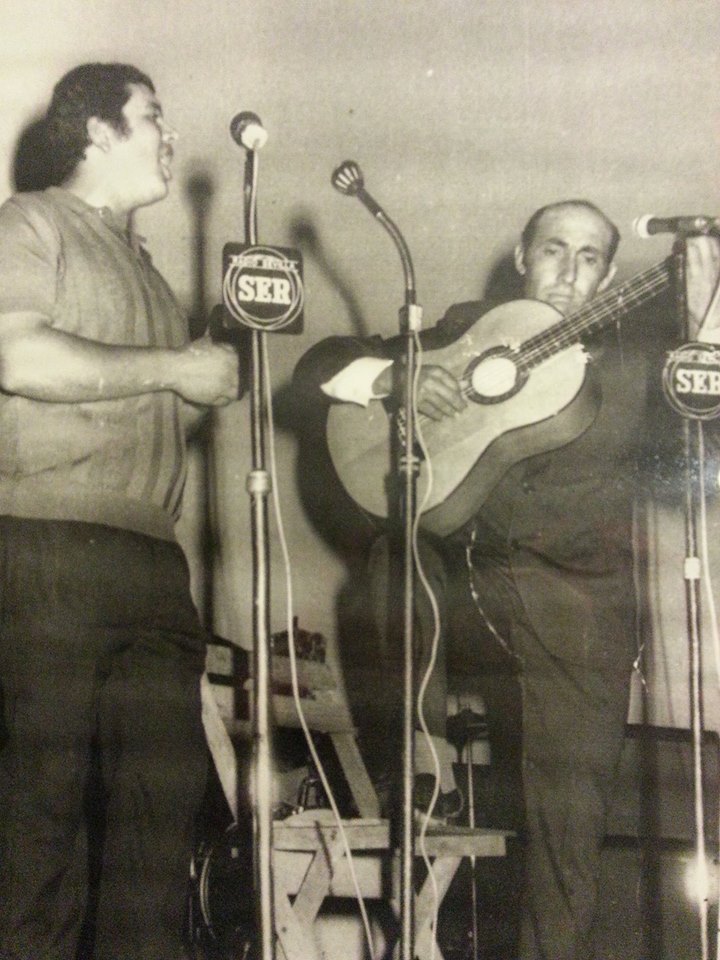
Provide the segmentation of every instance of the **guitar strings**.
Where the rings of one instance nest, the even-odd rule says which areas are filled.
[[[660,292],[668,285],[670,278],[670,260],[664,260],[619,287],[611,290],[568,319],[564,318],[515,347],[509,347],[506,355],[519,372],[528,372],[559,353],[563,349],[579,342],[581,336],[593,330],[598,330],[620,315],[625,315],[636,306]],[[473,400],[478,395],[471,378],[464,374],[459,378],[462,397]],[[497,398],[494,388],[500,387],[507,378],[491,371],[485,382],[488,389],[487,395]],[[431,426],[435,421],[427,415],[417,412],[418,421]]]
[[[526,341],[522,349],[532,361],[536,357],[544,359],[543,354],[546,348],[554,354],[561,345],[571,345],[584,333],[594,329],[598,329],[614,318],[619,310],[625,314],[652,295],[659,293],[668,284],[670,274],[669,261],[664,261],[618,288],[610,291],[573,316],[567,321],[561,321]]]

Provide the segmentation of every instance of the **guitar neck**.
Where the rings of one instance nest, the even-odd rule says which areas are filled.
[[[577,343],[587,334],[598,331],[654,297],[669,286],[671,274],[670,260],[668,259],[650,268],[616,288],[605,292],[572,316],[564,318],[523,343],[522,348],[524,366],[530,368],[548,359],[557,353]]]

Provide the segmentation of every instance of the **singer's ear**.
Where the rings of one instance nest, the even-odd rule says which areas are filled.
[[[523,245],[519,242],[514,249],[514,261],[517,272],[521,275],[526,274],[526,269],[524,251]]]
[[[108,151],[110,146],[109,125],[97,117],[93,116],[88,119],[86,126],[88,138],[91,144],[97,147],[104,152]]]

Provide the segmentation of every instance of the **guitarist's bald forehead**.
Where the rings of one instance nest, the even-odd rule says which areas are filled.
[[[530,217],[521,234],[521,245],[525,253],[535,240],[541,225],[548,215],[561,213],[565,210],[579,209],[584,210],[591,214],[604,224],[608,232],[608,243],[596,252],[606,258],[608,265],[612,262],[618,247],[620,239],[620,233],[617,227],[603,211],[590,201],[583,199],[572,199],[552,203],[540,208]]]

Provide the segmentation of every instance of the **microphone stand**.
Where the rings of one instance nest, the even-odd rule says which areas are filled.
[[[414,527],[417,508],[417,480],[419,473],[419,460],[416,452],[415,389],[417,362],[415,337],[421,326],[422,310],[416,300],[414,272],[409,252],[402,236],[389,218],[378,218],[397,244],[403,264],[405,280],[405,302],[399,313],[400,332],[405,338],[405,377],[403,405],[400,411],[405,423],[399,455],[398,471],[401,481],[401,515],[403,546],[403,651],[404,655],[402,776],[400,894],[401,929],[400,960],[414,960],[414,821],[413,798],[414,776],[414,707],[415,697],[414,652],[415,571],[414,556]]]
[[[397,415],[404,418],[400,449],[393,447],[397,455],[397,471],[401,481],[399,491],[402,530],[403,584],[403,708],[402,731],[402,793],[400,827],[400,917],[401,923],[400,960],[414,960],[414,889],[413,885],[414,845],[413,791],[414,781],[414,616],[415,598],[414,527],[417,505],[416,493],[419,464],[415,446],[415,383],[417,368],[415,335],[421,328],[422,308],[417,304],[414,269],[409,249],[397,225],[364,189],[363,178],[358,166],[353,161],[346,161],[333,173],[332,184],[343,193],[356,196],[390,235],[399,252],[403,269],[405,288],[404,304],[399,313],[400,332],[405,338],[405,378],[402,403]]]
[[[271,487],[265,459],[265,428],[267,420],[266,395],[266,332],[252,328],[251,335],[251,422],[252,468],[247,478],[247,489],[251,502],[252,553],[253,559],[253,654],[252,659],[254,683],[253,712],[253,792],[254,878],[256,893],[255,913],[259,943],[258,960],[275,960],[275,936],[272,861],[273,840],[271,807],[272,783],[270,612],[270,587],[268,497]],[[245,243],[257,244],[257,213],[255,203],[255,187],[257,179],[257,154],[253,148],[246,151],[244,194],[244,217]]]
[[[691,715],[696,850],[698,877],[705,878],[706,864],[703,781],[702,736],[703,732],[701,658],[701,618],[700,595],[701,564],[698,554],[697,519],[698,485],[704,481],[699,472],[703,425],[700,419],[693,423],[687,416],[683,416],[682,426],[685,468],[685,551],[684,570],[687,630],[689,649],[690,709]],[[673,262],[675,281],[675,310],[684,343],[689,337],[688,309],[686,295],[686,235],[679,231],[673,249]],[[702,960],[707,960],[709,947],[708,938],[708,895],[703,883],[699,892],[698,903]]]
[[[333,186],[345,195],[356,196],[390,235],[398,250],[403,268],[405,291],[404,303],[399,312],[400,333],[405,337],[404,366],[405,378],[398,417],[404,418],[400,445],[391,444],[397,458],[397,472],[400,478],[399,493],[402,532],[403,583],[403,698],[402,743],[402,790],[400,836],[400,914],[401,928],[399,960],[414,960],[414,888],[413,884],[414,846],[413,790],[414,784],[414,709],[415,689],[414,666],[414,619],[415,597],[414,530],[417,505],[417,480],[419,473],[419,459],[416,453],[415,385],[417,365],[415,336],[421,328],[422,310],[416,299],[415,278],[411,255],[399,228],[365,189],[362,173],[355,161],[344,161],[333,173],[331,179]]]

